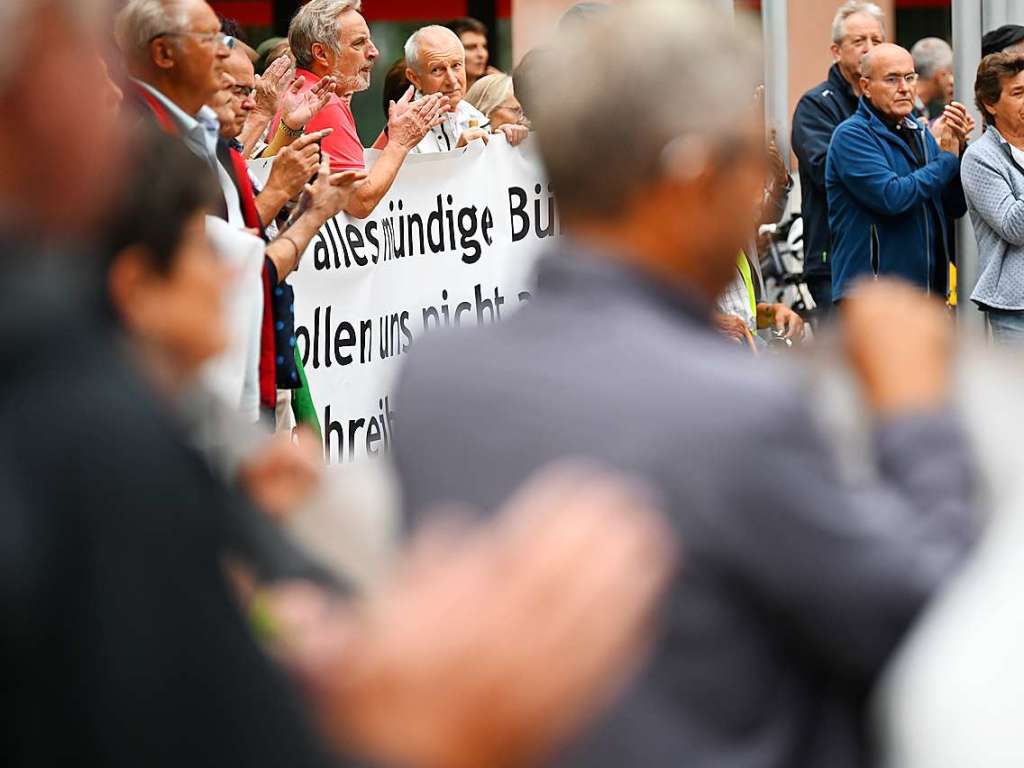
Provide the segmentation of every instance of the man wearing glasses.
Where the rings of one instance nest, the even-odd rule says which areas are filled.
[[[911,117],[915,105],[917,76],[911,54],[897,45],[883,44],[875,47],[862,60],[860,86],[862,96],[856,112],[836,129],[828,150],[825,175],[832,251],[832,300],[840,301],[858,278],[891,274],[945,299],[948,291],[949,237],[946,220],[962,216],[967,208],[959,176],[959,157],[969,127],[966,109],[956,101],[946,107],[943,115],[927,130]]]
[[[192,152],[208,162],[224,194],[224,208],[221,212],[229,223],[238,227],[246,227],[238,189],[217,155],[219,124],[216,114],[209,106],[225,83],[226,62],[235,43],[234,38],[223,35],[218,17],[204,0],[188,0],[174,4],[161,0],[133,0],[123,10],[116,20],[115,35],[136,87],[133,97],[143,114],[152,114],[164,130],[179,136]]]

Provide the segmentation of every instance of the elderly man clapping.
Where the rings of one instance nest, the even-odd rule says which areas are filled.
[[[450,111],[446,118],[427,133],[414,150],[421,153],[442,152],[465,146],[474,139],[486,139],[491,132],[487,117],[466,101],[467,83],[464,47],[458,36],[449,29],[439,26],[429,26],[416,30],[404,46],[407,65],[406,76],[416,89],[417,98],[438,94],[448,97]],[[504,124],[493,131],[505,135],[510,144],[517,145],[528,136],[528,129],[522,125]]]

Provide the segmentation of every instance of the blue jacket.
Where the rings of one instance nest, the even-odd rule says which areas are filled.
[[[826,162],[826,182],[832,243],[832,273],[833,299],[841,299],[856,279],[870,274],[899,276],[928,291],[933,267],[938,259],[939,271],[948,270],[949,256],[946,216],[957,218],[965,214],[966,205],[959,177],[959,160],[954,154],[940,150],[932,134],[911,118],[904,121],[907,130],[912,131],[921,144],[926,163],[919,167],[908,145],[882,122],[862,98],[857,112],[834,131]]]
[[[798,103],[793,116],[791,144],[798,161],[801,195],[801,214],[803,219],[804,271],[807,275],[829,275],[831,250],[825,180],[825,171],[828,146],[836,127],[856,111],[858,101],[849,84],[840,72],[838,65],[834,64],[830,69],[827,79],[805,93]]]

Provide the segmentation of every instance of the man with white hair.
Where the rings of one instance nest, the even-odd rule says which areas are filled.
[[[296,76],[306,79],[305,87],[310,88],[323,76],[334,76],[338,83],[336,93],[314,119],[304,126],[284,125],[284,130],[295,133],[331,129],[331,135],[323,140],[322,149],[329,159],[332,171],[364,169],[364,151],[349,104],[352,95],[369,87],[373,64],[379,54],[371,39],[369,29],[361,13],[361,0],[313,0],[300,8],[290,23],[289,40],[296,63]],[[363,218],[369,215],[391,187],[406,156],[443,117],[448,100],[436,96],[413,103],[411,91],[390,109],[387,129],[390,140],[369,172],[368,178],[358,189],[344,209],[350,215]]]
[[[831,307],[831,245],[828,222],[828,208],[825,184],[825,165],[829,143],[836,127],[855,112],[860,94],[860,64],[863,57],[886,39],[884,14],[876,3],[861,0],[848,0],[840,6],[833,20],[831,52],[834,62],[825,81],[806,92],[799,101],[793,116],[792,147],[798,160],[801,192],[801,211],[804,228],[804,279],[816,305],[826,315]]]
[[[239,227],[246,226],[239,189],[231,171],[218,155],[219,120],[210,105],[225,84],[225,64],[236,41],[221,32],[221,24],[216,14],[204,0],[131,0],[120,12],[115,21],[115,37],[133,81],[129,96],[142,114],[151,114],[163,129],[180,137],[189,149],[206,161],[215,175],[223,193],[224,204],[220,214],[230,223]]]
[[[413,33],[405,44],[406,76],[415,88],[417,100],[439,94],[447,98],[449,111],[443,120],[426,134],[413,151],[421,153],[443,152],[466,146],[469,142],[478,139],[486,141],[491,132],[488,118],[464,99],[467,91],[466,56],[460,37],[447,27],[432,25],[420,29]],[[494,131],[503,134],[512,145],[520,144],[528,135],[529,131],[524,125],[503,124]]]
[[[559,51],[542,69],[535,120],[539,145],[566,234],[540,267],[532,301],[503,323],[417,341],[403,367],[395,399],[403,427],[394,447],[407,513],[413,523],[429,518],[432,503],[443,501],[463,510],[487,510],[539,464],[572,455],[627,470],[650,482],[675,524],[686,553],[678,582],[663,606],[662,634],[650,666],[614,712],[558,764],[575,768],[717,766],[848,768],[872,764],[863,737],[865,695],[917,612],[960,560],[972,537],[971,464],[964,436],[948,402],[951,329],[942,306],[903,286],[879,280],[846,306],[845,354],[874,416],[877,478],[852,491],[839,480],[830,448],[813,424],[811,409],[792,394],[802,385],[786,370],[766,371],[718,336],[709,323],[714,301],[736,273],[736,257],[753,225],[752,201],[760,197],[766,172],[764,137],[750,98],[761,72],[761,56],[746,27],[701,0],[651,0],[617,5],[560,39]]]
[[[943,106],[952,102],[954,93],[953,52],[949,44],[940,38],[929,37],[918,40],[910,50],[918,77],[914,116],[927,123],[931,117],[931,106],[938,101]]]

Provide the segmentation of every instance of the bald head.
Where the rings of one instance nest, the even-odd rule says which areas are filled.
[[[406,76],[419,92],[425,95],[440,93],[449,97],[453,110],[466,93],[465,50],[459,37],[447,27],[432,25],[417,30],[408,40],[405,46],[405,54],[407,65]]]
[[[913,58],[910,52],[903,47],[890,43],[884,43],[875,47],[862,58],[861,65],[861,77],[872,78],[877,71],[879,77],[885,77],[888,69],[898,69],[900,73],[915,72]]]
[[[882,44],[873,48],[862,60],[860,85],[864,96],[885,118],[894,123],[907,116],[913,111],[916,95],[916,85],[917,77],[912,56],[908,50],[894,44]]]

